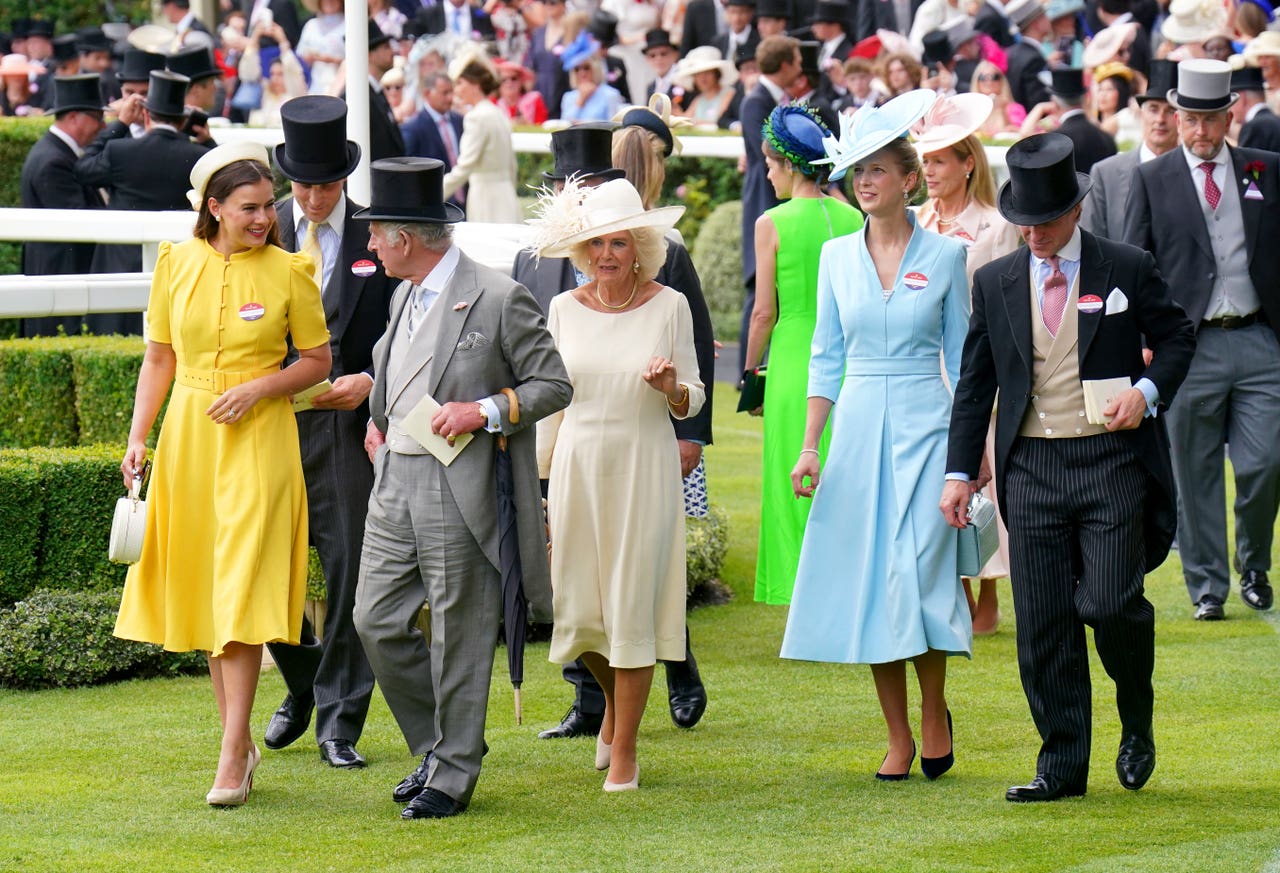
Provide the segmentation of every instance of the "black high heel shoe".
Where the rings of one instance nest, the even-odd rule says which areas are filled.
[[[876,779],[882,781],[906,781],[909,777],[911,768],[916,756],[916,746],[913,739],[912,746],[912,753],[905,771],[899,774],[888,774],[884,773],[879,770],[874,774]],[[885,761],[887,761],[888,754],[886,752]],[[883,760],[881,767],[885,766]]]
[[[921,769],[926,778],[932,781],[938,778],[954,766],[954,743],[951,714],[948,707],[947,714],[947,720],[949,737],[952,741],[952,749],[944,756],[933,758],[921,756]]]

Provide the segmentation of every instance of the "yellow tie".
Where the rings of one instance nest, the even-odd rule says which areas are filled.
[[[323,285],[323,253],[318,238],[318,222],[310,222],[300,251],[311,257],[315,265],[315,278],[318,284]]]

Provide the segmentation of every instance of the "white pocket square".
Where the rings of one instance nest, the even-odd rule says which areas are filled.
[[[1105,302],[1105,315],[1110,315],[1125,312],[1128,308],[1128,297],[1117,287],[1112,289]]]

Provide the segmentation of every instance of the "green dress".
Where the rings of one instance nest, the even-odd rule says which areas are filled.
[[[764,406],[761,522],[754,599],[770,604],[790,604],[805,526],[812,501],[795,498],[789,478],[803,444],[807,407],[810,348],[816,321],[816,293],[820,252],[827,240],[856,232],[864,224],[858,209],[830,197],[791,199],[767,211],[777,230],[779,242],[776,262],[777,320],[770,339]],[[829,427],[822,436],[820,447],[824,459],[830,438]]]

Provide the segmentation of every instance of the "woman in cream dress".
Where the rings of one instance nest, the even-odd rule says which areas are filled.
[[[457,102],[471,106],[464,116],[457,161],[444,178],[444,197],[452,197],[463,185],[468,185],[465,201],[467,221],[499,223],[519,223],[522,219],[516,192],[516,163],[510,122],[504,112],[490,100],[499,88],[500,80],[496,69],[488,59],[478,54],[461,57],[450,69]]]

